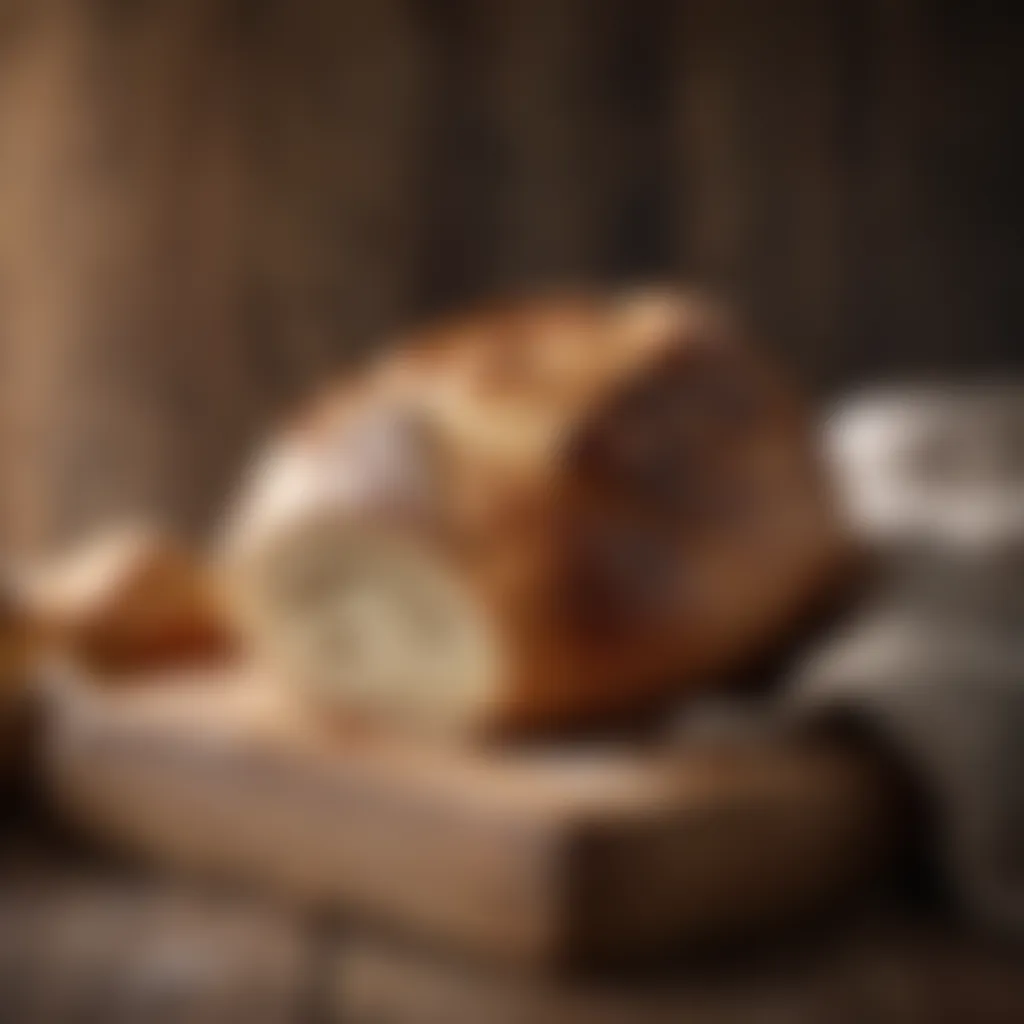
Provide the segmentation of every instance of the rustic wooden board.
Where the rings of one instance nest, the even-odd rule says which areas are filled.
[[[51,702],[46,767],[53,796],[64,810],[101,836],[177,868],[251,882],[318,907],[339,907],[435,940],[517,960],[538,963],[618,957],[672,944],[739,934],[819,908],[874,872],[887,846],[890,807],[872,765],[842,750],[757,745],[716,751],[569,748],[479,752],[419,748],[374,736],[328,734],[265,688],[222,678],[110,694],[76,686],[62,688]]]

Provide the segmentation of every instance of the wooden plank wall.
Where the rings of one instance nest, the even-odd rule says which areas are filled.
[[[784,351],[824,388],[880,376],[1021,367],[1024,137],[1024,16],[1019,5],[980,0],[14,0],[0,2],[0,537],[17,544],[46,543],[118,512],[155,507],[191,529],[207,525],[254,436],[324,373],[356,357],[395,325],[484,295],[552,282],[685,275],[722,285],[756,312]]]

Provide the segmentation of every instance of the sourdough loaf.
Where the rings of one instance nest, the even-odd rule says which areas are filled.
[[[448,732],[559,725],[646,707],[661,698],[707,685],[789,629],[840,570],[845,551],[804,409],[787,384],[745,341],[742,328],[722,311],[696,298],[665,291],[538,300],[449,322],[407,340],[321,397],[261,454],[228,523],[225,554],[233,606],[254,644],[286,679],[350,716]]]

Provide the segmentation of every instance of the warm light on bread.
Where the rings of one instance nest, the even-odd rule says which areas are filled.
[[[746,344],[740,327],[709,303],[667,291],[639,291],[611,296],[540,300],[446,324],[413,338],[318,401],[264,452],[229,522],[226,557],[235,608],[252,641],[283,677],[349,715],[461,733],[490,728],[557,725],[643,707],[665,696],[705,686],[789,629],[838,572],[845,546],[823,485],[812,433],[786,381]]]

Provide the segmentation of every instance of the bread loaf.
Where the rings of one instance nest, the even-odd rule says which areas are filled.
[[[696,299],[669,292],[640,291],[612,296],[540,300],[451,322],[413,337],[317,401],[263,452],[228,524],[225,551],[234,605],[244,629],[285,678],[351,716],[449,733],[556,725],[642,708],[665,696],[706,685],[788,629],[838,572],[845,546],[820,475],[816,447],[803,410],[785,382],[751,350],[728,315]]]

